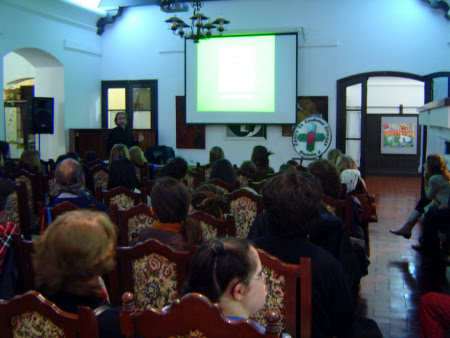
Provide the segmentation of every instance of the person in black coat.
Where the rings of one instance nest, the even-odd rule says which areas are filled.
[[[134,141],[132,131],[127,125],[128,118],[126,112],[118,112],[115,117],[114,122],[116,123],[116,127],[111,130],[108,134],[106,142],[106,149],[109,156],[111,150],[114,145],[119,143],[125,145],[129,148],[143,141],[143,137],[140,133],[138,141]]]

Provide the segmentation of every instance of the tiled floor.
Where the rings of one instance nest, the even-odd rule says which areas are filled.
[[[397,229],[402,225],[417,202],[420,196],[420,178],[378,177],[367,177],[366,182],[370,193],[376,195],[377,210],[379,222],[370,224],[371,262],[368,275],[362,278],[360,296],[358,302],[358,310],[361,315],[374,319],[378,324],[384,337],[420,337],[418,323],[418,302],[422,291],[439,290],[439,273],[418,253],[411,249],[411,245],[416,243],[421,231],[421,226],[417,225],[414,229],[411,241],[389,233],[388,229]]]

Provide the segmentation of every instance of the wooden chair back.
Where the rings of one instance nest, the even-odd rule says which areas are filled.
[[[255,181],[249,182],[248,187],[253,189],[259,194],[263,193],[262,192],[262,189],[267,181],[268,180],[263,180],[261,181]]]
[[[16,265],[19,273],[18,280],[18,285],[19,289],[18,292],[23,293],[29,290],[34,290],[34,270],[32,258],[34,252],[33,248],[33,244],[31,240],[27,240],[19,233],[12,234],[14,252],[16,261]]]
[[[77,337],[84,338],[98,338],[98,334],[97,319],[92,309],[80,306],[76,315],[62,311],[52,302],[46,299],[39,293],[35,291],[29,291],[26,293],[15,297],[8,301],[0,301],[0,331],[4,336],[25,337],[64,337],[73,338]]]
[[[203,176],[198,170],[194,169],[189,169],[184,179],[186,186],[192,189],[196,189],[200,184],[204,182],[203,180],[202,182]]]
[[[199,182],[205,182],[209,181],[210,173],[212,168],[212,164],[210,163],[204,165],[200,165],[197,161],[197,169],[201,176],[201,181]]]
[[[85,178],[86,186],[91,192],[95,192],[96,187],[99,186],[106,190],[108,185],[109,174],[109,170],[106,165],[103,163],[90,167],[85,167]]]
[[[325,204],[329,205],[334,211],[336,216],[341,218],[344,222],[346,226],[346,229],[350,237],[352,230],[351,232],[352,214],[352,203],[350,195],[346,195],[344,200],[336,200],[328,196],[323,195],[322,200]]]
[[[7,197],[3,215],[1,220],[5,222],[10,221],[15,224],[19,226],[22,233],[26,239],[31,240],[30,217],[30,211],[29,207],[27,203],[28,199],[27,189],[25,183],[14,183],[15,187],[15,191],[9,194]]]
[[[261,213],[263,211],[262,202],[262,195],[257,195],[245,188],[241,188],[232,192],[227,195],[230,201],[231,211],[234,217],[236,225],[236,237],[246,238],[249,232],[251,226],[257,214]]]
[[[50,198],[53,197],[57,196],[58,192],[57,191],[57,187],[54,174],[56,174],[52,171],[48,173],[43,175],[42,179],[42,183],[41,190],[42,190],[41,195],[44,196],[44,201],[43,199],[44,205],[48,203]]]
[[[249,320],[236,321],[227,319],[222,313],[217,303],[213,304],[203,295],[196,293],[190,293],[174,301],[169,310],[162,312],[154,308],[150,308],[143,311],[136,311],[134,304],[134,295],[131,293],[125,293],[122,297],[123,309],[120,316],[122,334],[129,338],[139,335],[143,337],[216,337],[220,338],[231,337],[273,337],[280,337],[279,316],[274,313],[269,313],[267,316],[268,325],[264,333]]]
[[[39,214],[41,222],[41,231],[45,230],[49,224],[55,220],[59,216],[67,212],[79,209],[77,205],[69,201],[65,201],[55,206],[49,207],[43,206],[42,202],[39,202],[39,210],[40,210]],[[88,209],[92,211],[96,211],[98,210],[95,204],[90,204]]]
[[[189,215],[189,217],[199,222],[203,232],[203,237],[204,241],[212,239],[230,236],[236,236],[236,227],[234,217],[231,215],[226,215],[225,219],[220,219],[213,216],[203,211],[195,211]]]
[[[240,188],[238,180],[235,184],[230,184],[218,178],[215,178],[208,181],[207,182],[208,184],[212,184],[216,186],[220,189],[227,193],[231,192]]]
[[[147,192],[148,196],[150,196],[154,185],[155,185],[156,181],[157,180],[150,180],[146,178],[145,177],[142,181],[142,188],[145,188]]]
[[[122,210],[115,208],[111,208],[111,218],[115,221],[119,228],[119,240],[118,242],[120,246],[128,246],[130,241],[133,237],[132,235],[140,232],[143,228],[151,227],[156,222],[156,218],[152,214],[149,206],[144,203],[141,203],[135,206],[134,206],[127,210]],[[117,212],[117,216],[113,215]]]
[[[133,292],[135,296],[136,308],[143,310],[146,306],[150,306],[161,309],[173,302],[181,290],[182,285],[187,277],[188,269],[188,265],[191,259],[191,253],[188,251],[180,251],[172,249],[171,247],[153,238],[151,238],[132,247],[116,247],[117,266],[110,274],[110,296],[113,303],[120,302],[121,295],[125,292]]]
[[[42,181],[42,173],[31,173],[24,169],[21,169],[11,174],[11,178],[17,183],[23,182],[26,186],[27,190],[28,204],[29,210],[37,215],[38,213],[37,201],[43,201],[45,196],[41,196],[42,188],[41,189]]]
[[[140,203],[147,203],[147,195],[146,188],[143,188],[140,193],[134,192],[127,188],[123,186],[116,187],[112,189],[108,190],[103,189],[99,186],[97,186],[95,192],[95,197],[97,201],[104,204],[107,208],[111,208],[111,204],[113,203],[117,205],[119,209],[129,209],[134,206]]]
[[[312,305],[311,301],[312,287],[311,262],[310,258],[301,257],[299,264],[290,264],[284,263],[280,260],[264,251],[259,249],[258,252],[264,270],[266,274],[266,288],[268,292],[264,308],[251,318],[263,326],[267,325],[264,317],[265,311],[275,311],[281,314],[282,332],[287,332],[293,337],[311,337],[312,317]],[[299,309],[299,314],[296,309]]]
[[[52,159],[47,160],[49,161],[45,161],[41,159],[40,162],[41,162],[41,166],[43,170],[44,175],[49,173],[55,170],[56,164],[54,160]]]

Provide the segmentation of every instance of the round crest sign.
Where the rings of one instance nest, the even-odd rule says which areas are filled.
[[[312,116],[301,121],[294,129],[292,141],[295,151],[302,157],[306,159],[311,159],[316,158],[326,152],[331,143],[332,137],[331,130],[327,122],[323,118]]]

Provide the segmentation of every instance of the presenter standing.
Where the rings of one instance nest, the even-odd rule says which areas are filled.
[[[127,127],[128,118],[126,112],[118,112],[115,117],[114,121],[117,126],[111,130],[108,134],[106,142],[106,149],[109,156],[111,150],[114,145],[120,143],[125,145],[129,148],[143,141],[144,139],[143,135],[139,133],[138,141],[134,141],[131,129]]]

